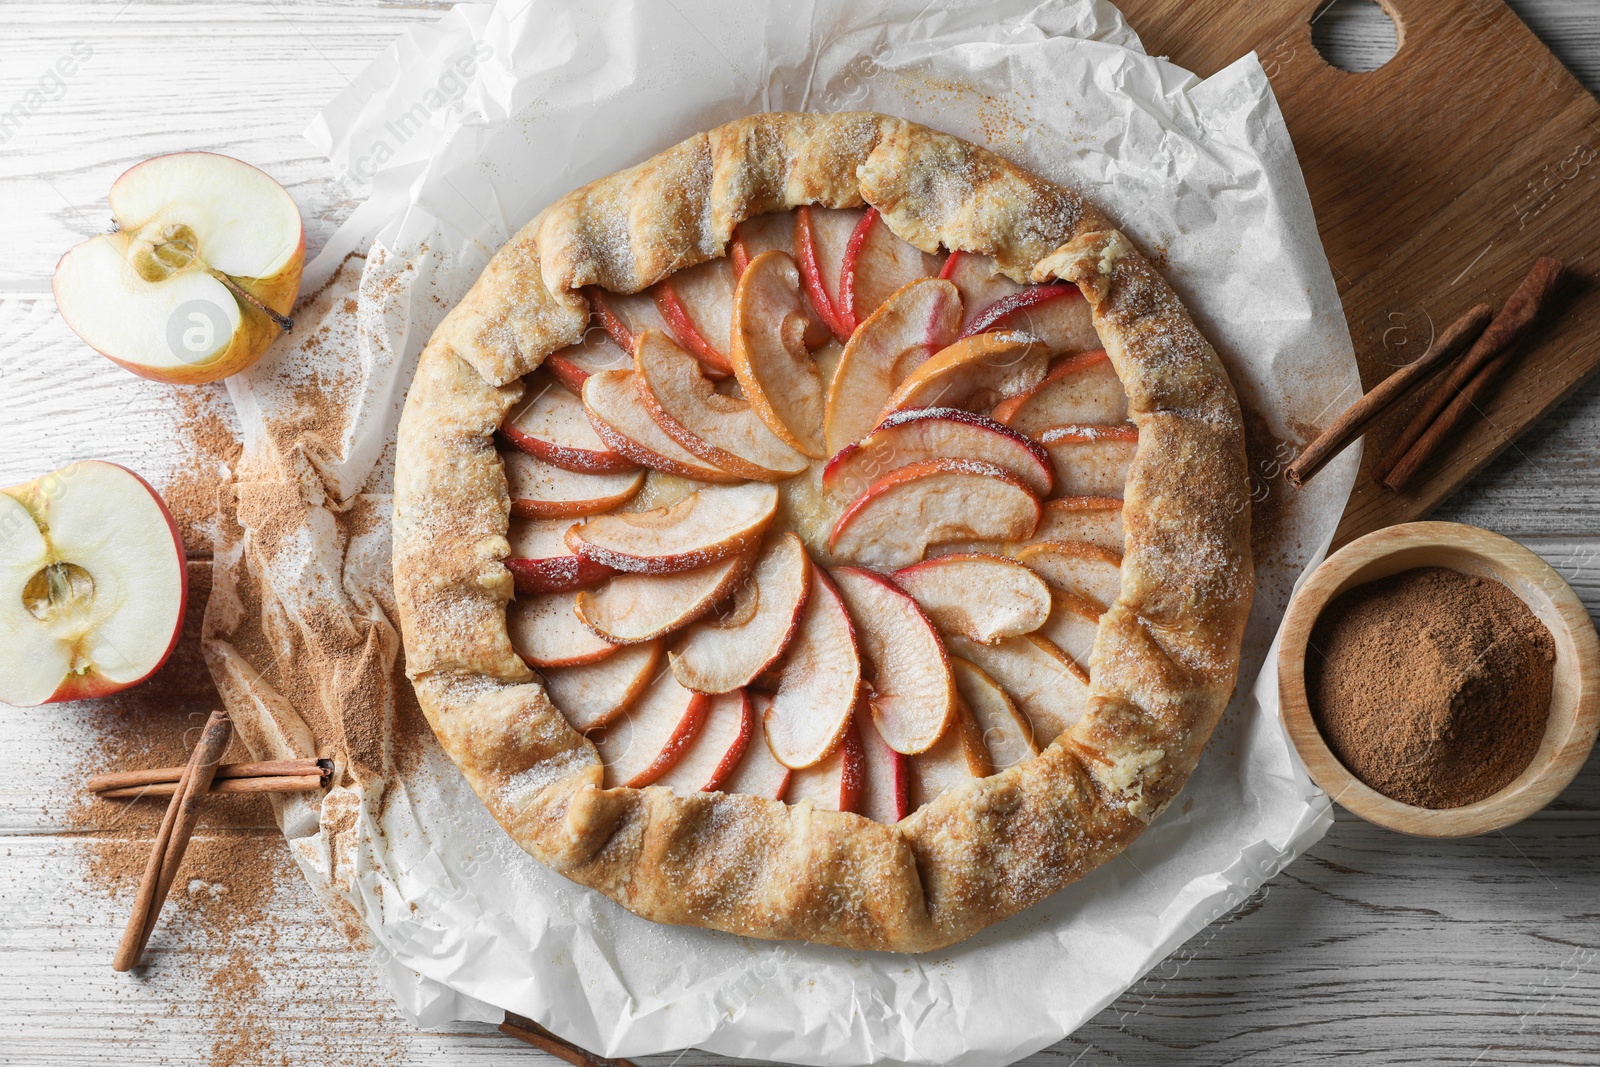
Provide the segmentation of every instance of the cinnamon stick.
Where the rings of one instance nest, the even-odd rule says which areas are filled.
[[[135,905],[113,961],[113,969],[122,973],[137,965],[173,881],[197,822],[201,800],[209,788],[222,756],[232,736],[232,724],[225,710],[217,710],[212,713],[184,771],[183,777],[161,824],[135,900]]]
[[[1564,276],[1564,264],[1551,257],[1540,257],[1496,316],[1439,387],[1427,399],[1378,466],[1374,477],[1393,492],[1405,486],[1471,405],[1471,400],[1455,406],[1455,400],[1486,366],[1511,350],[1539,317]],[[1457,406],[1457,414],[1436,433],[1433,429],[1445,410]],[[1477,395],[1481,397],[1499,376],[1494,373],[1482,379]],[[1498,364],[1501,371],[1509,362],[1509,357]]]
[[[319,774],[305,775],[277,775],[247,778],[237,778],[213,781],[207,795],[227,795],[312,792],[321,788],[326,780]],[[171,797],[182,787],[180,782],[157,782],[145,785],[104,790],[96,794],[97,798],[109,800]]]
[[[1486,304],[1478,304],[1448,326],[1424,355],[1390,375],[1354,403],[1304,450],[1285,471],[1288,481],[1297,489],[1364,432],[1371,424],[1390,410],[1414,387],[1446,366],[1482,333],[1493,317],[1493,308]]]
[[[610,1059],[597,1056],[559,1037],[537,1023],[520,1016],[508,1013],[498,1028],[501,1032],[524,1042],[575,1067],[637,1067],[632,1062],[624,1059]]]
[[[219,784],[222,780],[278,776],[330,775],[333,770],[333,760],[303,759],[283,760],[221,764],[216,771],[213,792],[227,791]],[[92,776],[86,782],[86,791],[98,793],[162,783],[176,783],[182,776],[185,766],[108,773]]]

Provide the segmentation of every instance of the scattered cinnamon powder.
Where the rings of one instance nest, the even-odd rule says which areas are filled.
[[[1553,686],[1554,642],[1548,629],[1514,593],[1494,580],[1440,567],[1415,568],[1347,591],[1332,601],[1314,626],[1306,670],[1313,717],[1335,756],[1365,784],[1403,803],[1434,809],[1457,807],[1479,801],[1506,786],[1527,767],[1542,743]]]

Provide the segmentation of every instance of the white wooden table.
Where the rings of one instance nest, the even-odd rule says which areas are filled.
[[[1027,1063],[1270,1064],[1353,1057],[1360,1063],[1600,1063],[1600,758],[1547,811],[1508,831],[1468,841],[1422,842],[1378,830],[1343,814],[1324,841],[1235,913],[1206,930],[1075,1035]],[[218,388],[177,392],[119,372],[76,341],[55,314],[48,281],[58,254],[106,224],[105,191],[121,170],[156,153],[196,147],[226,152],[260,165],[288,186],[304,213],[312,253],[358,201],[361,189],[340,185],[299,135],[312,115],[406,24],[438,17],[444,3],[341,0],[4,0],[0,12],[0,216],[14,240],[0,264],[0,484],[10,484],[91,455],[125,462],[167,489],[178,485],[196,407],[226,416]],[[206,830],[210,843],[265,854],[278,866],[261,921],[205,924],[187,933],[157,934],[157,962],[144,977],[112,974],[108,965],[134,887],[109,892],[95,875],[114,814],[84,808],[73,791],[83,775],[127,754],[97,749],[113,717],[144,723],[201,711],[210,699],[191,636],[162,681],[112,704],[0,711],[0,745],[14,768],[0,783],[0,1064],[73,1063],[447,1064],[555,1062],[478,1025],[421,1034],[401,1018],[364,956],[328,923],[257,808]],[[1594,611],[1600,599],[1600,384],[1591,382],[1442,509],[1439,516],[1477,523],[1522,539],[1562,569]],[[1514,0],[1514,6],[1592,89],[1600,88],[1600,4],[1593,0]],[[1324,37],[1358,66],[1385,35],[1370,17],[1327,15]],[[91,53],[67,77],[46,74],[78,42]],[[202,574],[209,546],[203,523],[188,539]],[[727,1063],[693,1051],[649,1062]]]

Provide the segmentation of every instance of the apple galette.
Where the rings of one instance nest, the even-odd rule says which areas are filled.
[[[1238,403],[1223,366],[1162,277],[1097,208],[980,147],[889,116],[764,114],[724,125],[557,200],[504,246],[427,344],[400,424],[395,503],[395,574],[409,675],[439,739],[498,822],[531,855],[651,920],[868,949],[922,951],[950,944],[1049,895],[1119,852],[1179,792],[1232,691],[1252,588],[1244,436]]]

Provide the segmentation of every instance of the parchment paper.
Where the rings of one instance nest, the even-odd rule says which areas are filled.
[[[1329,804],[1300,771],[1278,725],[1272,672],[1259,670],[1294,583],[1328,546],[1359,458],[1347,452],[1298,496],[1283,487],[1280,465],[1360,389],[1350,340],[1292,147],[1259,63],[1249,56],[1204,82],[1143,50],[1113,7],[1092,1],[925,4],[921,0],[713,1],[621,5],[509,0],[494,7],[467,4],[404,37],[320,115],[308,134],[355,190],[370,182],[370,194],[312,266],[295,334],[231,387],[248,443],[227,497],[205,648],[218,684],[256,756],[337,753],[345,776],[325,800],[278,803],[293,853],[336,916],[377,945],[401,1006],[423,1025],[515,1011],[605,1055],[636,1055],[694,1045],[733,1055],[817,1064],[1001,1064],[1061,1039],[1205,925],[1235,907],[1328,828]],[[554,197],[723,121],[762,109],[871,109],[899,115],[978,141],[1098,201],[1165,271],[1227,363],[1250,417],[1259,588],[1236,697],[1182,797],[1122,856],[1048,901],[943,953],[920,957],[857,953],[653,925],[537,865],[500,832],[425,729],[401,675],[388,567],[388,499],[395,423],[421,344],[502,241]]]

